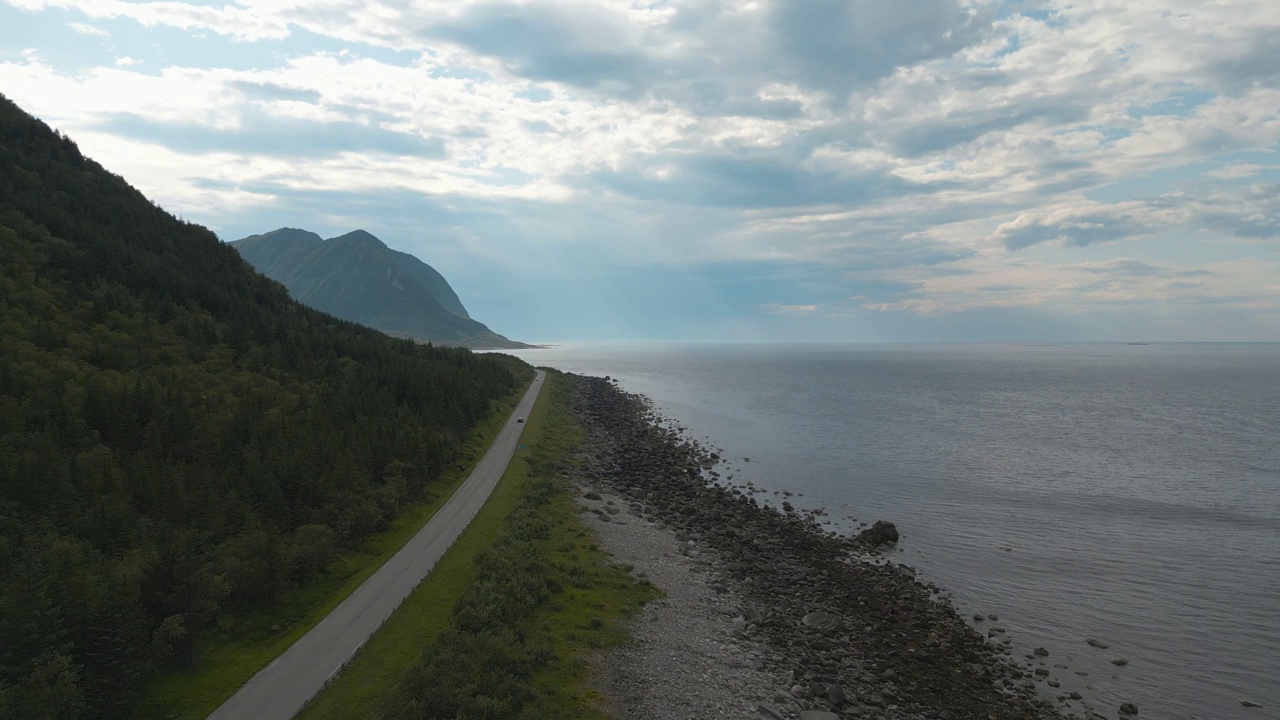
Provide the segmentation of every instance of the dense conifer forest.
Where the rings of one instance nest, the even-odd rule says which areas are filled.
[[[203,637],[223,618],[272,603],[283,591],[317,577],[341,547],[380,529],[454,461],[464,433],[532,376],[528,368],[514,359],[419,345],[332,318],[290,300],[283,286],[258,274],[208,229],[176,219],[79,152],[75,144],[0,96],[0,718],[113,718],[125,713],[140,685],[159,670],[193,663]]]

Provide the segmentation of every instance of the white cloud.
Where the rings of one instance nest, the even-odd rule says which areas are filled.
[[[560,208],[559,226],[625,224],[630,242],[596,239],[601,256],[658,264],[757,262],[822,264],[851,279],[891,278],[899,289],[859,293],[866,308],[936,314],[985,307],[1065,307],[1074,298],[1118,303],[1126,291],[1203,300],[1217,278],[1241,272],[1239,242],[1268,243],[1280,235],[1280,212],[1273,185],[1233,183],[1277,168],[1257,161],[1280,146],[1280,4],[1269,0],[1078,0],[1009,5],[993,0],[929,0],[928,9],[866,1],[805,5],[783,2],[611,0],[584,5],[552,1],[336,0],[249,0],[221,5],[111,0],[0,0],[30,12],[51,8],[208,34],[267,47],[274,60],[250,70],[221,67],[164,67],[143,74],[126,55],[112,68],[62,68],[32,55],[0,66],[4,93],[81,140],[81,145],[170,206],[185,204],[226,215],[289,201],[287,192],[407,193],[460,202],[495,202],[493,213],[518,228],[548,205]],[[1050,253],[1077,253],[1176,267],[1182,259],[1160,261],[1167,238],[1180,233],[1213,242],[1222,263],[1211,280],[1174,277],[1109,288],[1073,257],[1050,263]],[[262,124],[346,128],[369,139],[370,147],[318,146],[311,156],[285,158],[262,149]],[[750,304],[777,314],[810,313],[829,302],[808,305]],[[337,53],[308,44],[312,33],[350,45]],[[442,148],[431,157],[398,150],[417,142]],[[77,34],[104,34],[88,23],[72,23]],[[146,121],[131,132],[126,112]],[[1266,295],[1255,279],[1239,285]]]
[[[73,22],[68,24],[68,27],[78,34],[99,37],[106,37],[110,34],[102,29],[86,23]]]
[[[780,304],[770,304],[762,304],[760,307],[767,312],[775,314],[792,315],[813,313],[822,306],[818,304],[800,304],[796,305]]]
[[[4,0],[17,8],[30,11],[56,8],[76,10],[96,19],[130,18],[148,27],[163,25],[186,30],[209,30],[240,40],[254,40],[283,39],[289,36],[288,21],[277,14],[280,8],[254,8],[246,6],[225,5],[220,8],[174,1],[129,3],[121,0]]]
[[[1207,172],[1207,176],[1222,179],[1237,179],[1256,176],[1259,172],[1266,170],[1280,169],[1280,166],[1251,164],[1252,163],[1240,163],[1242,164],[1229,165]]]

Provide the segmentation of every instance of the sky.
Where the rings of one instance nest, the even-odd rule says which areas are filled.
[[[0,0],[0,93],[76,140],[82,150],[176,215],[206,225],[226,241],[287,226],[335,237],[359,227],[438,268],[473,315],[503,335],[530,341],[639,340],[918,342],[1280,341],[1280,3],[1273,0],[911,0],[591,0],[162,0]]]

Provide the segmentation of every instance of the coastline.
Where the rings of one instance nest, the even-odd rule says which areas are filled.
[[[1042,656],[1025,663],[1012,659],[1005,636],[994,626],[985,638],[963,620],[936,586],[920,581],[909,567],[887,561],[875,545],[821,529],[816,516],[759,504],[750,493],[718,483],[713,469],[720,458],[702,445],[660,425],[650,403],[600,378],[573,375],[575,412],[588,430],[586,480],[578,489],[585,522],[599,535],[602,547],[668,592],[667,600],[652,604],[633,625],[634,643],[597,658],[597,683],[620,718],[712,717],[831,718],[1012,718],[1116,717],[1116,708],[1095,708],[1082,698],[1054,691],[1057,670]]]

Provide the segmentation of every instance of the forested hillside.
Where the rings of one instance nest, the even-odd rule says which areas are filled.
[[[532,375],[515,359],[415,344],[332,318],[292,301],[281,285],[258,274],[208,230],[176,219],[80,153],[74,144],[0,96],[0,718],[110,718],[123,714],[139,686],[158,669],[192,663],[203,636],[223,617],[273,603],[282,591],[316,577],[339,548],[383,527],[454,459],[462,434]]]

